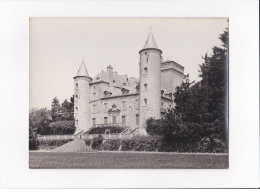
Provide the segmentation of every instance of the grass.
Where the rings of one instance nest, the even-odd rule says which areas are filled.
[[[73,169],[85,168],[92,169],[96,168],[103,169],[160,169],[175,168],[182,169],[180,168],[205,169],[221,169],[228,168],[228,154],[193,154],[189,153],[185,154],[171,153],[155,153],[135,152],[137,153],[129,152],[99,152],[77,153],[69,153],[47,152],[30,152],[29,163],[30,168],[68,169],[68,168]]]

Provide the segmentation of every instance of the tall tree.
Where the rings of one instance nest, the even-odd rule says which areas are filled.
[[[65,99],[60,108],[60,113],[62,120],[73,120],[73,112],[74,104],[72,103],[67,101],[67,99]]]
[[[60,113],[59,115],[60,109],[60,103],[58,99],[56,98],[58,97],[55,97],[52,102],[51,109],[51,113],[52,119],[53,121],[57,121],[60,120]]]
[[[201,83],[201,88],[204,92],[203,94],[205,99],[208,104],[207,112],[212,115],[212,120],[214,121],[218,120],[220,123],[222,128],[221,128],[220,132],[222,132],[224,138],[227,138],[227,129],[228,99],[228,50],[229,34],[227,28],[222,35],[218,38],[223,42],[222,47],[213,47],[213,54],[210,56],[205,55],[204,61],[200,66],[200,77],[202,78]]]
[[[199,76],[202,80],[194,84],[190,83],[189,77],[185,74],[183,83],[178,87],[176,89],[175,96],[174,100],[176,104],[174,112],[177,116],[181,118],[184,123],[198,123],[205,128],[205,133],[216,133],[223,139],[227,139],[227,134],[228,94],[228,30],[225,30],[223,34],[219,37],[223,44],[223,47],[213,47],[213,54],[209,56],[206,53],[204,57],[203,56],[204,62],[200,65]]]

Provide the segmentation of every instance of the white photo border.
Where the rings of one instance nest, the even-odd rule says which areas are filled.
[[[71,1],[0,1],[0,54],[0,61],[1,71],[0,80],[1,84],[0,105],[0,131],[0,187],[7,188],[253,188],[259,187],[259,54],[259,19],[258,10],[259,2],[255,0],[242,0],[238,1],[226,0],[177,0],[173,1],[163,0],[156,0],[148,1],[144,0],[134,1],[119,0]],[[31,17],[166,17],[222,17],[229,18],[230,46],[229,81],[229,169],[218,170],[206,169],[163,169],[141,170],[113,169],[108,170],[88,169],[29,169],[28,136],[29,88],[29,21]]]

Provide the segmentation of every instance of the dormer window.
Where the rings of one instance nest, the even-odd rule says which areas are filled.
[[[161,94],[163,97],[164,93],[164,90],[161,90]]]
[[[169,93],[169,98],[172,99],[172,93]]]

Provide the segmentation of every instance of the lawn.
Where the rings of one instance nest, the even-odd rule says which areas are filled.
[[[53,169],[57,168],[62,169],[72,168],[70,169],[87,168],[92,169],[96,168],[103,169],[112,169],[110,168],[119,169],[156,169],[179,168],[177,169],[185,168],[189,168],[198,169],[202,168],[211,169],[219,169],[228,168],[228,154],[204,154],[164,153],[126,152],[99,152],[77,153],[70,153],[48,152],[29,152],[29,168],[48,168]]]

